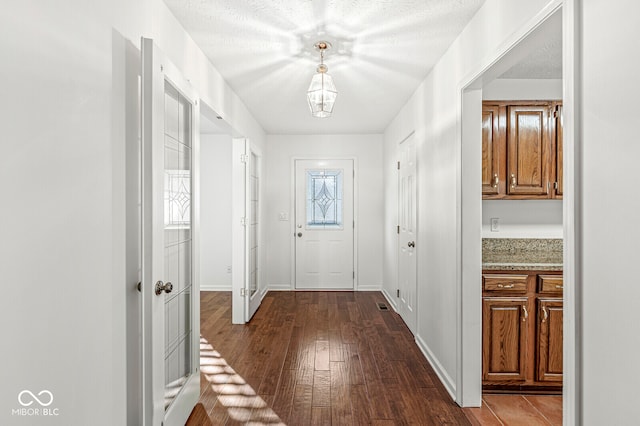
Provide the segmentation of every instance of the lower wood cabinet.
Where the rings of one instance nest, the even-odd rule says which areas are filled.
[[[536,336],[538,360],[537,365],[537,374],[536,379],[541,382],[562,382],[563,360],[563,304],[562,299],[552,299],[540,298],[536,300],[538,305],[537,319],[538,323]]]
[[[483,299],[483,376],[486,381],[500,382],[525,381],[526,347],[528,341],[527,324],[528,314],[526,308],[528,298],[518,298],[508,299],[492,297]]]
[[[531,391],[560,391],[562,384],[563,327],[562,276],[559,272],[526,271],[522,272],[506,271],[485,271],[483,277],[483,387],[488,390]]]

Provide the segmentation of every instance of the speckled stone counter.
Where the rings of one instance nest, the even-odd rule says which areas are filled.
[[[516,239],[494,238],[483,238],[482,245],[482,268],[485,270],[533,270],[562,271],[563,263],[563,243],[562,239]]]

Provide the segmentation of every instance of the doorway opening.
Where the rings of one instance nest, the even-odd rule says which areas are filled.
[[[566,85],[562,48],[571,42],[563,41],[563,11],[559,2],[548,7],[514,38],[512,46],[497,57],[493,63],[471,76],[461,88],[462,100],[462,155],[460,191],[461,203],[461,235],[460,318],[465,317],[460,326],[458,367],[464,374],[458,379],[457,401],[468,407],[500,403],[483,398],[482,389],[506,392],[514,389],[561,394],[563,359],[574,354],[572,333],[563,332],[562,303],[569,308],[564,320],[573,310],[573,300],[562,294],[562,268],[570,265],[563,257],[562,240],[567,238],[567,199],[562,177],[563,155],[557,155],[558,135],[562,143],[562,110],[573,107],[563,101]],[[533,246],[556,255],[555,259],[545,259],[547,263],[533,268],[526,259],[514,266],[515,261],[494,260],[489,257],[511,252],[525,257],[535,251]],[[500,338],[489,332],[509,328],[514,332],[507,340],[513,343],[508,354]],[[492,150],[491,138],[502,133],[515,144]],[[552,414],[545,414],[562,423],[563,401],[554,401]],[[519,149],[537,152],[538,158],[525,160],[517,157]],[[501,385],[492,386],[491,380],[500,369],[504,370]],[[529,400],[522,407],[531,408],[539,415],[544,410]],[[506,154],[504,169],[490,170]],[[494,309],[497,300],[514,305]],[[565,398],[567,383],[576,378],[564,376]],[[531,129],[534,122],[541,124],[537,133]],[[565,158],[572,155],[565,142]],[[506,269],[501,271],[493,270],[501,265]],[[522,395],[516,395],[514,400],[520,402]],[[544,368],[552,366],[553,374]],[[546,249],[537,244],[550,244]],[[520,172],[514,166],[525,167]],[[546,293],[551,285],[554,292]],[[477,180],[482,175],[482,185]]]
[[[266,292],[262,264],[263,246],[262,229],[260,221],[262,204],[262,155],[259,149],[247,139],[242,138],[220,115],[204,104],[201,110],[201,201],[200,205],[201,233],[200,290],[231,292],[231,306],[233,323],[244,324],[253,316]]]

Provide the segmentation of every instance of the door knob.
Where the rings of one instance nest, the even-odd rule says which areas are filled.
[[[298,237],[302,237],[303,233],[302,235],[302,232],[298,232],[297,235]]]
[[[155,294],[158,295],[162,294],[163,290],[166,293],[171,293],[173,289],[173,286],[171,282],[163,283],[162,281],[158,281],[155,286]]]
[[[408,242],[407,246],[410,247],[415,247],[415,242],[413,241],[409,242]]]

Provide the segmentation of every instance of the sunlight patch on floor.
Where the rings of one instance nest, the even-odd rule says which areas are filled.
[[[200,361],[201,371],[214,392],[218,395],[218,402],[226,408],[230,418],[237,421],[252,425],[284,425],[280,418],[243,378],[233,370],[222,356],[210,344],[205,338],[200,337]]]

